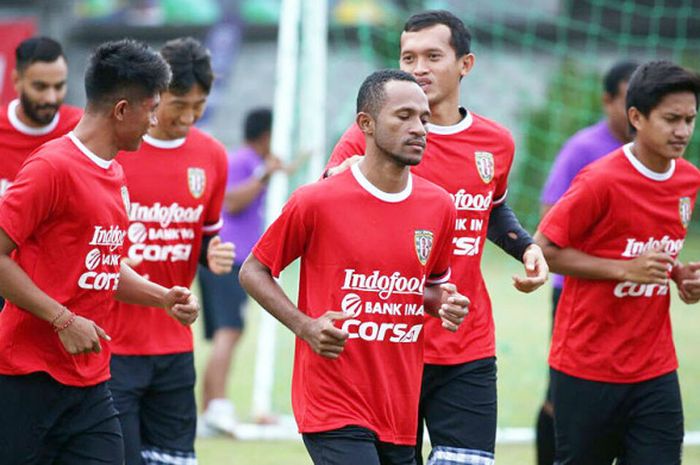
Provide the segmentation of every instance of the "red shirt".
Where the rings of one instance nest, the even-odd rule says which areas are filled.
[[[129,217],[130,222],[125,247],[125,255],[133,260],[144,260],[134,269],[152,281],[169,288],[175,285],[190,287],[196,272],[203,234],[216,234],[223,224],[220,217],[226,184],[227,162],[225,149],[221,143],[202,131],[192,127],[185,139],[162,141],[146,136],[138,152],[122,152],[116,157],[124,169],[131,198]],[[161,308],[138,306],[117,302],[105,328],[112,337],[112,352],[121,355],[159,355],[193,351],[193,341],[191,329],[172,318]]]
[[[370,184],[356,166],[330,179],[302,187],[292,195],[281,215],[270,227],[253,249],[254,256],[271,269],[274,277],[297,257],[301,257],[298,309],[314,319],[330,310],[343,311],[351,317],[335,324],[351,334],[338,360],[326,359],[314,353],[306,342],[297,338],[296,343],[292,387],[292,404],[300,432],[307,433],[332,430],[349,425],[363,426],[375,432],[382,441],[404,445],[416,444],[417,412],[423,364],[423,291],[425,283],[446,282],[449,277],[450,246],[455,214],[448,195],[436,186],[416,176],[403,192],[394,194],[383,193]]]
[[[431,319],[426,322],[425,362],[431,364],[450,365],[464,363],[495,355],[495,330],[490,300],[481,272],[480,263],[486,236],[490,212],[493,206],[505,201],[507,190],[507,179],[513,159],[514,143],[508,131],[496,123],[469,111],[460,123],[449,127],[428,125],[427,148],[420,164],[411,169],[414,173],[444,188],[451,196],[457,209],[457,219],[454,226],[455,234],[453,245],[452,280],[457,286],[459,291],[471,300],[470,313],[456,333],[444,331],[438,320]],[[335,148],[327,166],[332,167],[353,155],[364,153],[364,135],[354,123],[341,138]]]
[[[47,126],[36,128],[28,126],[21,122],[16,115],[16,107],[21,103],[17,99],[0,108],[0,196],[4,193],[14,179],[25,160],[33,151],[46,142],[66,134],[75,127],[82,115],[82,109],[66,105],[62,105],[52,121]]]
[[[625,260],[635,258],[651,247],[659,247],[675,258],[682,248],[700,180],[700,171],[684,159],[678,159],[667,173],[659,174],[646,169],[631,152],[629,144],[592,164],[579,174],[566,194],[546,215],[538,229],[559,247],[571,247],[597,257]],[[596,381],[616,383],[633,383],[653,378],[675,370],[678,365],[673,342],[669,311],[670,299],[668,286],[638,284],[605,280],[589,280],[567,276],[557,311],[549,360],[552,367],[573,376]]]
[[[94,155],[71,133],[45,144],[29,158],[0,202],[0,226],[17,245],[13,258],[35,284],[51,297],[71,310],[103,327],[118,282],[121,253],[128,222],[126,212],[128,197],[122,168],[116,161],[108,162]],[[109,344],[101,340],[102,352],[95,354],[69,355],[50,325],[8,301],[0,315],[0,374],[17,375],[45,371],[61,384],[76,386],[91,386],[109,379]]]

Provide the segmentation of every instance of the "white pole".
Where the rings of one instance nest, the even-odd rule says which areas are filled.
[[[320,176],[328,157],[326,150],[326,111],[327,47],[328,25],[327,0],[304,0],[302,22],[302,59],[304,74],[304,80],[300,83],[301,105],[300,111],[301,117],[299,134],[303,135],[300,145],[301,152],[310,152],[309,170],[306,176],[309,182],[316,181]]]
[[[278,34],[275,91],[271,148],[273,153],[285,162],[289,160],[292,149],[292,136],[296,95],[296,87],[299,41],[300,0],[282,0]],[[262,312],[257,343],[257,353],[253,385],[252,413],[254,418],[263,419],[270,416],[272,408],[272,392],[274,380],[274,366],[276,339],[276,320],[266,312]],[[286,176],[274,175],[270,181],[267,197],[266,214],[267,224],[271,223],[279,214],[288,196],[288,181]]]

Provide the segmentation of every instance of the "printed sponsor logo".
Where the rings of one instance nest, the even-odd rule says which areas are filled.
[[[85,261],[85,267],[89,270],[94,270],[99,264],[101,260],[102,255],[99,249],[95,248],[86,254]]]
[[[188,184],[189,190],[192,195],[195,199],[199,199],[203,194],[205,190],[206,184],[206,174],[204,169],[195,167],[188,167]]]
[[[92,246],[102,246],[109,247],[110,251],[113,251],[122,246],[127,233],[117,226],[113,225],[106,229],[101,226],[94,226],[93,236],[89,243]]]
[[[388,275],[381,275],[379,271],[375,270],[369,275],[357,272],[353,269],[345,269],[345,275],[343,284],[341,289],[346,290],[350,290],[372,292],[378,293],[379,297],[385,300],[394,294],[407,294],[422,295],[425,281],[425,275],[421,278],[415,277],[408,278],[403,276],[398,272]]]
[[[691,202],[689,197],[681,197],[679,200],[679,214],[681,223],[686,230],[691,218],[692,213]]]
[[[493,198],[493,191],[490,191],[487,195],[481,194],[474,194],[468,193],[465,189],[461,189],[454,194],[450,193],[450,195],[454,203],[457,210],[462,211],[488,211],[491,206]]]
[[[128,231],[128,238],[131,243],[142,243],[146,241],[147,235],[147,229],[143,223],[136,222],[129,225]]]
[[[181,223],[195,223],[199,222],[203,209],[202,204],[195,208],[189,207],[183,207],[175,202],[167,206],[157,202],[150,206],[144,205],[134,202],[131,206],[129,213],[129,220],[132,222],[152,222],[159,223],[161,227],[168,227],[172,222]]]
[[[479,175],[483,182],[487,184],[493,179],[495,172],[495,166],[494,157],[492,153],[483,151],[476,151],[475,154],[475,162],[477,169]]]
[[[617,298],[634,297],[644,297],[663,296],[668,294],[668,285],[654,284],[641,284],[627,281],[616,284],[613,293]]]
[[[354,319],[344,320],[341,330],[349,334],[348,339],[360,339],[366,341],[388,341],[392,343],[415,343],[419,339],[423,324],[410,325],[403,323],[396,323],[384,322],[380,323],[369,321],[364,322]]]
[[[428,230],[416,230],[414,233],[414,243],[417,256],[419,261],[422,265],[426,265],[433,245],[433,233]]]
[[[646,241],[641,241],[634,238],[628,238],[626,244],[625,248],[621,255],[621,256],[630,258],[639,256],[650,250],[658,250],[666,253],[672,256],[676,256],[682,248],[684,243],[684,239],[671,239],[667,234],[660,239],[657,239],[653,237],[649,237]]]
[[[344,314],[348,315],[353,318],[358,316],[361,312],[362,308],[362,302],[360,296],[356,295],[358,294],[351,293],[346,294],[341,302],[341,309]]]
[[[153,244],[146,244],[140,243],[129,246],[128,257],[133,260],[141,260],[154,262],[165,261],[175,262],[182,261],[188,261],[190,257],[192,249],[192,244],[169,244],[165,245]]]
[[[116,290],[119,282],[119,273],[113,273],[89,271],[82,274],[79,279],[78,284],[80,288],[90,290]]]
[[[480,245],[481,237],[454,237],[453,240],[454,247],[453,254],[460,256],[477,256],[480,251]]]

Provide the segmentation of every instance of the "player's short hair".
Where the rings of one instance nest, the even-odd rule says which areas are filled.
[[[245,118],[244,129],[244,136],[246,141],[254,141],[272,129],[272,117],[273,117],[271,109],[267,108],[258,108],[249,111]]]
[[[640,64],[638,62],[630,60],[623,60],[615,63],[606,73],[603,79],[603,84],[604,92],[613,97],[618,96],[620,84],[625,82],[629,82],[630,77]]]
[[[16,69],[19,73],[23,72],[31,65],[36,62],[44,62],[51,63],[55,61],[60,57],[65,57],[61,44],[55,40],[50,38],[41,36],[42,37],[32,37],[21,42],[15,49]]]
[[[454,50],[457,58],[470,53],[470,47],[472,38],[471,33],[465,25],[463,21],[450,12],[445,10],[430,10],[412,15],[405,23],[403,32],[416,32],[439,24],[443,24],[449,28],[451,33],[450,44]]]
[[[85,74],[85,88],[88,104],[97,106],[110,105],[121,99],[138,101],[150,97],[167,89],[171,76],[170,68],[165,60],[154,50],[146,44],[130,39],[125,39],[103,43],[98,46],[90,57]]]
[[[662,60],[649,62],[641,65],[632,75],[629,82],[626,99],[626,108],[636,107],[645,117],[657,106],[666,95],[679,92],[692,92],[696,98],[696,109],[698,105],[698,96],[700,92],[700,76],[697,74],[671,62]]]
[[[188,92],[197,84],[203,89],[206,94],[210,92],[214,78],[211,62],[210,51],[197,40],[191,37],[172,39],[161,48],[160,53],[170,66],[172,73],[172,77],[168,90],[177,95],[182,95]]]
[[[362,84],[359,90],[356,103],[356,109],[357,113],[363,112],[369,114],[373,117],[376,117],[383,105],[386,97],[385,86],[387,82],[394,81],[406,81],[418,84],[416,80],[410,73],[395,69],[385,69],[374,72],[367,77]]]

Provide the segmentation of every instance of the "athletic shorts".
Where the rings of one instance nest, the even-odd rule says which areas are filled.
[[[58,465],[93,465],[98,463],[104,465],[122,465],[124,458],[122,434],[111,394],[105,382],[89,387],[64,386],[42,371],[32,374],[12,376],[0,374],[0,463],[7,465],[53,464]]]
[[[488,465],[493,463],[494,457],[497,414],[497,370],[495,356],[458,365],[436,365],[426,364],[424,368],[419,414],[418,446],[416,452],[418,463],[422,463],[421,446],[424,420],[429,433],[432,449],[427,464],[454,463]]]
[[[112,378],[109,383],[114,396],[114,403],[118,412],[123,431],[127,465],[173,464],[188,465],[195,464],[194,444],[196,429],[196,408],[194,392],[195,380],[193,352],[152,356],[127,356],[113,355],[111,362]]]
[[[413,446],[398,445],[379,441],[375,433],[368,429],[357,426],[347,426],[340,429],[317,433],[306,433],[302,435],[303,441],[315,465],[415,465],[415,450]]]
[[[238,276],[240,269],[240,265],[234,265],[232,272],[224,275],[216,275],[203,266],[199,266],[198,274],[201,293],[205,336],[209,341],[218,329],[225,328],[244,330],[243,310],[247,300],[247,295],[239,283]]]
[[[673,372],[653,379],[637,383],[619,384],[590,381],[565,374],[557,370],[551,369],[556,439],[556,455],[559,465],[593,465],[612,464],[615,458],[626,465],[669,465],[680,464],[684,433],[682,405],[677,372]]]

